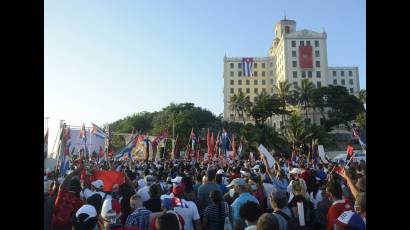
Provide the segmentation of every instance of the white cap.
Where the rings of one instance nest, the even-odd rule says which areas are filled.
[[[91,181],[91,185],[98,189],[103,189],[104,185],[103,181],[101,180],[96,180],[92,182]]]
[[[298,168],[294,168],[288,173],[293,174],[301,174],[301,170]]]
[[[182,179],[182,177],[180,176],[178,176],[171,180],[172,183],[181,183]]]
[[[79,209],[78,210],[75,215],[78,218],[80,214],[82,214],[84,213],[88,215],[88,217],[81,222],[86,222],[88,219],[93,218],[97,216],[97,213],[95,207],[91,205],[87,204],[85,204]]]
[[[224,174],[225,173],[223,169],[219,169],[216,174],[218,175],[219,174]]]

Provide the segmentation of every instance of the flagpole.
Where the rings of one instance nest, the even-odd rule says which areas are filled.
[[[108,162],[108,158],[109,144],[109,137],[110,139],[109,132],[109,126],[107,123],[106,128],[106,133],[105,148],[105,158],[106,162]]]

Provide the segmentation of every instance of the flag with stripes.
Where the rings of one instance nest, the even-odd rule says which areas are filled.
[[[253,76],[253,58],[252,58],[247,57],[242,59],[243,75],[246,76]]]
[[[80,136],[79,136],[85,143],[87,138],[86,136],[86,132],[85,125],[83,122],[83,125],[80,131]]]
[[[125,155],[126,156],[130,157],[132,149],[136,146],[137,140],[137,138],[132,138],[129,143],[124,147],[116,153],[114,155],[115,160],[119,160],[124,159]]]
[[[93,127],[91,133],[96,136],[101,138],[104,139],[106,135],[104,130],[95,124],[93,123],[91,123]]]
[[[353,133],[353,137],[358,139],[360,144],[362,147],[363,148],[365,149],[366,148],[366,144],[364,139],[360,132],[359,127],[355,126],[354,125],[352,129]]]

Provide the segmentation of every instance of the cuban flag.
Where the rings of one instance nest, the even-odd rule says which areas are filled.
[[[353,137],[358,139],[360,144],[364,150],[366,148],[366,144],[364,139],[360,132],[359,127],[358,127],[354,125],[353,126],[352,130],[353,132]]]
[[[120,160],[125,158],[125,156],[128,156],[130,159],[132,149],[136,146],[137,140],[137,138],[133,138],[126,146],[116,153],[115,154],[114,158],[117,160]]]
[[[91,123],[93,127],[91,133],[96,136],[100,138],[104,139],[106,135],[105,136],[105,131],[101,128],[93,123]]]
[[[253,76],[253,58],[249,58],[249,57],[247,58],[243,58],[242,62],[243,62],[242,64],[243,68],[243,72],[244,76]]]

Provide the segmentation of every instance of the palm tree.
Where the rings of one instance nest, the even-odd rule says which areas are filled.
[[[287,124],[285,125],[284,132],[283,136],[287,139],[288,143],[297,144],[301,144],[306,142],[313,135],[306,128],[305,124],[299,115],[295,112],[291,114],[291,115],[287,121]]]
[[[356,91],[356,95],[360,101],[364,104],[366,104],[366,89],[363,89],[359,90],[357,93]]]
[[[282,107],[283,112],[282,115],[282,123],[284,123],[284,120],[286,112],[286,105],[288,100],[291,96],[291,92],[290,90],[291,84],[287,81],[289,80],[284,80],[286,81],[281,81],[277,84],[279,85],[274,85],[274,87],[277,92],[278,98],[280,99]]]
[[[234,95],[230,97],[229,106],[230,110],[233,111],[234,111],[234,119],[236,119],[236,115],[238,112],[238,97],[235,93]]]
[[[251,103],[250,102],[243,92],[239,92],[239,93],[240,94],[231,96],[230,101],[230,109],[234,111],[236,117],[236,114],[239,114],[239,118],[240,117],[243,119],[244,125],[246,121],[246,117],[244,115],[249,109]]]
[[[297,85],[295,88],[295,92],[298,98],[299,104],[304,107],[305,113],[305,118],[307,118],[307,111],[308,109],[311,105],[312,93],[315,88],[314,84],[308,79],[306,78],[302,80],[301,85],[302,86]]]

